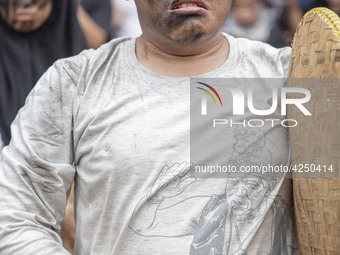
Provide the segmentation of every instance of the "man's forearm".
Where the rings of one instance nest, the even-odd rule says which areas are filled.
[[[23,254],[24,255],[44,255],[48,254],[55,255],[70,255],[63,247],[60,239],[57,233],[50,229],[48,229],[42,226],[40,227],[32,222],[30,222],[27,220],[19,220],[16,214],[12,212],[13,216],[9,217],[5,217],[12,222],[16,222],[11,224],[7,224],[2,220],[0,224],[0,254],[5,255]],[[3,219],[2,213],[0,213],[0,218]]]

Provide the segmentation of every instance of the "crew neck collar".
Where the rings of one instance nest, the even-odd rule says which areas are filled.
[[[222,65],[215,69],[211,71],[204,73],[192,76],[188,76],[180,77],[163,75],[150,69],[139,62],[136,55],[136,38],[132,39],[125,44],[124,53],[125,60],[126,64],[130,70],[136,75],[145,75],[151,78],[164,80],[165,78],[167,81],[172,80],[181,80],[191,78],[210,78],[221,77],[221,74],[227,72],[234,73],[237,68],[239,59],[238,58],[239,49],[235,38],[227,34],[223,33],[223,34],[228,41],[229,45],[229,54],[227,59]]]

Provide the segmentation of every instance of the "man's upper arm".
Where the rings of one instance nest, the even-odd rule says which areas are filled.
[[[0,254],[69,254],[62,247],[60,238],[56,232],[59,230],[59,223],[63,219],[67,198],[75,173],[73,162],[72,133],[75,98],[79,98],[79,91],[77,85],[77,73],[68,63],[57,63],[44,74],[28,97],[25,105],[20,111],[11,127],[12,140],[9,146],[4,148],[0,165]]]

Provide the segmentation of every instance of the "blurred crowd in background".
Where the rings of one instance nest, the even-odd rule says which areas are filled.
[[[315,7],[327,7],[333,10],[339,15],[340,11],[340,0],[233,0],[231,11],[226,22],[224,31],[236,37],[243,37],[255,40],[266,42],[276,47],[281,47],[290,45],[295,31],[304,13]],[[142,33],[139,26],[136,8],[133,0],[110,0],[112,9],[111,26],[111,38],[126,36],[136,37]]]
[[[226,22],[224,31],[236,37],[243,37],[266,42],[276,47],[281,47],[290,45],[295,31],[304,13],[315,7],[328,7],[340,15],[340,0],[233,0],[231,11]],[[133,0],[111,0],[112,10],[112,21],[111,25],[112,31],[112,38],[124,36],[130,36],[135,37],[141,34],[141,31],[138,22],[137,12]]]
[[[74,55],[87,48],[97,48],[112,39],[124,36],[137,37],[142,33],[139,25],[136,8],[133,0],[0,0],[0,112],[0,149],[10,141],[10,125],[19,110],[23,106],[26,97],[42,74],[57,59]],[[236,37],[242,37],[266,42],[275,47],[281,47],[290,45],[295,31],[304,13],[315,7],[327,7],[340,14],[340,0],[233,0],[231,10],[224,27],[224,31]],[[72,251],[72,241],[74,237],[74,219],[66,217],[64,224],[64,236],[66,240],[71,240],[68,248]],[[73,215],[72,206],[66,214]],[[40,19],[32,19],[32,12]]]
[[[297,27],[304,13],[315,7],[329,7],[339,14],[340,8],[340,0],[258,0],[234,0],[232,6],[230,13],[225,24],[225,32],[226,32],[236,37],[243,37],[268,43],[275,47],[281,47],[290,45]]]
[[[233,0],[231,11],[226,22],[224,31],[236,37],[243,37],[255,40],[266,42],[276,47],[281,47],[290,45],[295,31],[304,13],[315,7],[327,7],[333,10],[339,15],[340,11],[340,0]],[[133,0],[110,0],[112,9],[111,24],[111,38],[126,36],[136,37],[142,33],[139,26],[136,8]],[[98,3],[102,1],[97,0]],[[82,0],[85,2],[88,0]]]

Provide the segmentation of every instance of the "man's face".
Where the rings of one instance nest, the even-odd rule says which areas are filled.
[[[240,220],[249,218],[254,210],[259,209],[259,206],[265,198],[266,194],[270,191],[271,187],[269,183],[271,182],[262,178],[238,178],[240,179],[229,178],[227,182],[227,189],[226,194],[228,203],[231,207],[236,218]]]
[[[31,32],[39,28],[48,18],[51,12],[52,8],[52,0],[0,0],[0,13],[3,20],[11,27],[16,31],[26,33]]]
[[[172,41],[188,43],[194,42],[204,36],[213,36],[221,31],[231,4],[231,0],[135,0],[138,11],[143,34],[153,38],[159,38],[160,36],[171,40]]]

